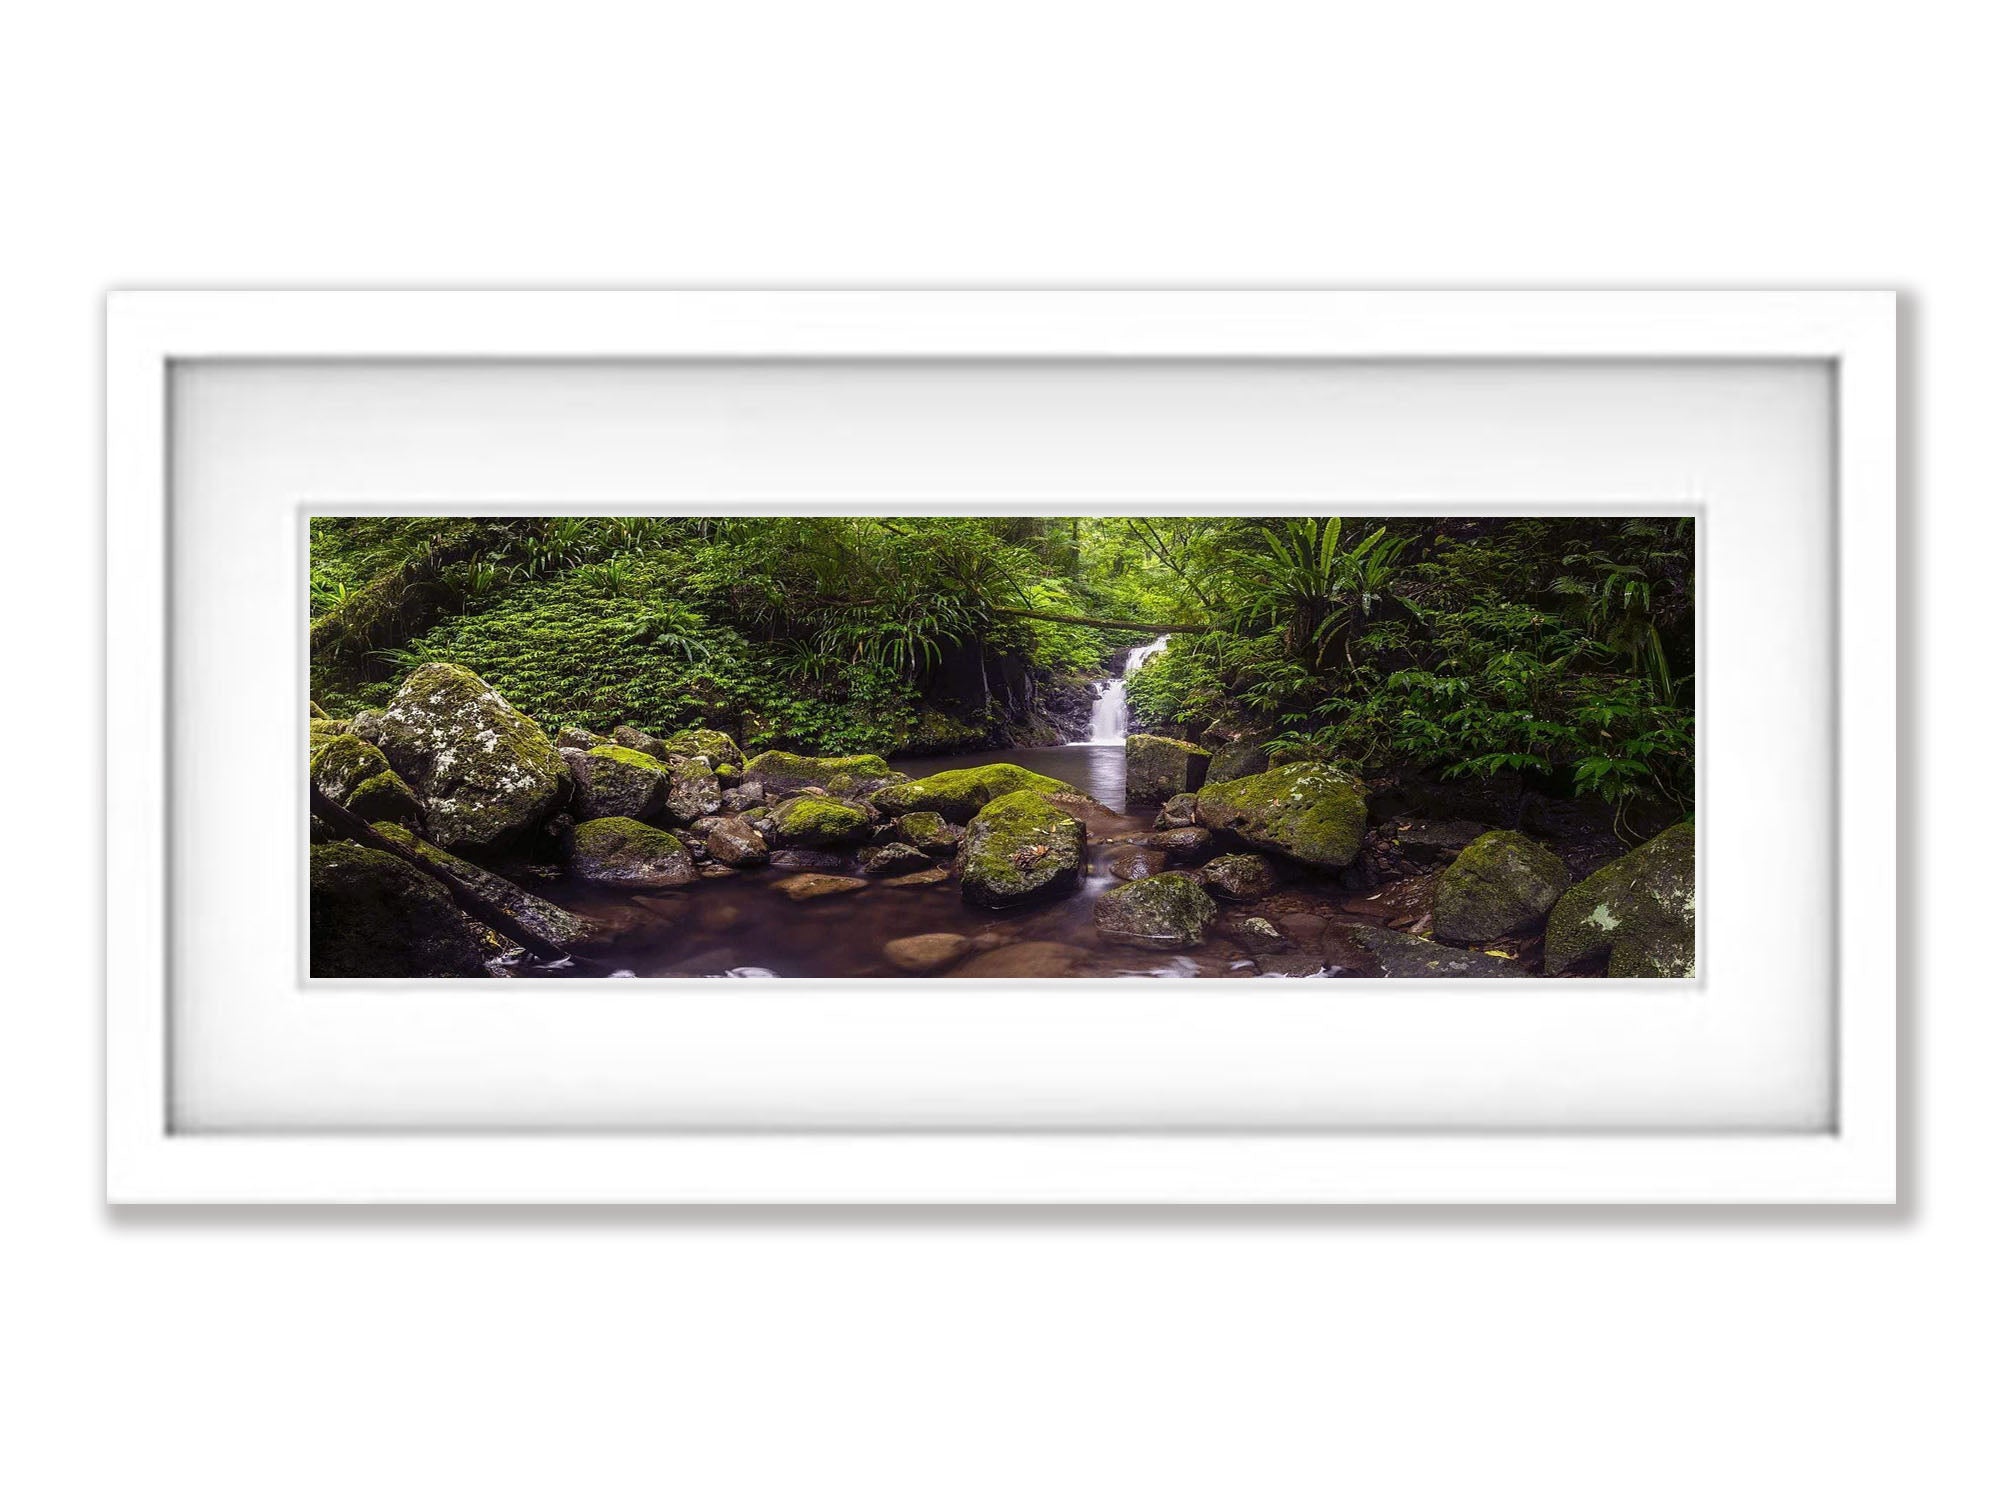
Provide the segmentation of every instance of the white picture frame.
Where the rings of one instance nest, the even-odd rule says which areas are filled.
[[[126,742],[165,745],[169,718],[169,568],[173,534],[171,390],[176,367],[195,361],[955,361],[1448,362],[1810,362],[1830,372],[1834,536],[1799,540],[1832,549],[1835,625],[1865,598],[1869,630],[1837,629],[1834,655],[1832,1060],[1825,1128],[1811,1131],[1451,1131],[738,1128],[645,1131],[188,1131],[174,1128],[169,981],[171,791],[166,756],[123,756],[109,786],[106,1196],[118,1203],[783,1203],[787,1204],[1894,1203],[1897,1175],[1895,932],[1895,820],[1883,818],[1881,789],[1895,786],[1893,599],[1896,462],[1896,316],[1889,293],[1235,292],[746,292],[115,293],[107,306],[108,679],[113,718]]]

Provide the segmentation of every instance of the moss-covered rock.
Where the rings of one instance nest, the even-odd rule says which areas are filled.
[[[436,662],[419,668],[406,679],[377,725],[377,742],[391,764],[423,801],[426,826],[433,841],[450,850],[503,846],[540,825],[568,799],[571,772],[545,734],[475,674],[460,666]]]
[[[1125,743],[1127,799],[1141,801],[1162,801],[1198,787],[1206,775],[1210,758],[1208,752],[1192,742],[1144,734],[1131,734]]]
[[[309,858],[309,970],[316,978],[476,977],[485,974],[478,927],[458,909],[443,883],[389,854],[344,841],[313,845]]]
[[[1524,835],[1508,830],[1497,830],[1479,836],[1462,851],[1440,879],[1434,896],[1433,927],[1437,937],[1449,942],[1483,943],[1534,930],[1572,882],[1562,858]]]
[[[861,874],[873,877],[884,877],[902,875],[929,868],[932,862],[929,856],[909,845],[893,841],[869,850],[860,857],[859,868]]]
[[[566,749],[561,752],[576,781],[575,808],[579,822],[610,816],[642,820],[655,816],[665,803],[670,784],[668,768],[652,756],[608,740],[583,751]]]
[[[1144,847],[1160,851],[1173,863],[1188,865],[1200,864],[1209,858],[1213,851],[1215,841],[1212,832],[1198,825],[1168,829],[1143,836],[1137,841]]]
[[[1358,856],[1367,821],[1366,792],[1358,779],[1324,763],[1305,763],[1278,767],[1249,777],[1204,785],[1197,800],[1197,816],[1201,825],[1217,832],[1231,834],[1255,849],[1283,854],[1305,864],[1330,871],[1344,868]]]
[[[576,725],[561,726],[554,738],[558,750],[571,749],[587,751],[599,745],[617,743],[612,739]]]
[[[672,834],[626,818],[610,817],[579,823],[574,830],[569,860],[572,875],[595,884],[636,889],[668,889],[691,884],[699,878],[685,845]]]
[[[1199,947],[1218,916],[1218,907],[1195,879],[1176,871],[1137,879],[1108,891],[1097,900],[1092,918],[1099,933],[1109,941],[1129,946],[1167,951]]]
[[[1258,774],[1269,768],[1270,758],[1263,746],[1261,735],[1253,731],[1219,746],[1211,751],[1208,772],[1209,779],[1217,782],[1238,779]]]
[[[1390,929],[1355,924],[1329,934],[1330,938],[1367,951],[1388,978],[1526,978],[1522,967],[1494,955],[1455,948]]]
[[[1075,889],[1083,873],[1086,847],[1085,825],[1034,790],[1018,790],[994,798],[967,825],[960,893],[967,904],[996,909],[1059,897]]]
[[[932,775],[875,790],[872,800],[877,808],[892,818],[919,811],[935,812],[957,823],[966,821],[999,798],[1025,791],[1043,794],[1081,795],[1074,786],[1006,762],[939,772]]]
[[[703,727],[696,727],[679,731],[666,737],[662,743],[669,754],[705,757],[715,768],[723,765],[740,766],[744,760],[743,752],[729,734]]]
[[[1202,867],[1200,877],[1203,885],[1220,898],[1236,902],[1253,902],[1274,891],[1278,883],[1277,872],[1269,860],[1255,853],[1236,853],[1219,856]]]
[[[661,739],[631,725],[621,724],[614,727],[610,737],[614,743],[637,751],[663,763],[668,759],[669,751]]]
[[[869,754],[828,757],[815,757],[774,750],[759,754],[742,765],[744,782],[762,782],[767,797],[779,797],[806,787],[826,788],[832,779],[843,774],[853,777],[855,786],[864,792],[904,779],[878,756]]]
[[[1547,973],[1560,974],[1604,958],[1611,977],[1690,977],[1695,973],[1696,909],[1695,824],[1681,823],[1572,886],[1549,913],[1543,961]]]
[[[903,815],[895,820],[895,828],[901,840],[928,854],[942,856],[953,854],[963,839],[964,829],[948,821],[938,812],[920,811]]]
[[[1197,796],[1192,793],[1181,793],[1170,798],[1155,816],[1154,828],[1162,831],[1193,826],[1196,822]]]
[[[772,819],[779,841],[790,846],[817,848],[861,842],[869,835],[871,824],[867,814],[856,805],[827,798],[801,796],[788,799],[773,810]]]
[[[666,816],[677,823],[688,824],[699,818],[716,814],[722,807],[722,788],[719,778],[707,770],[706,759],[696,757],[677,760],[664,804]]]
[[[768,846],[762,836],[743,818],[730,816],[714,819],[705,834],[706,850],[713,858],[727,866],[739,868],[767,863],[770,856]]]
[[[466,860],[458,858],[406,830],[383,820],[375,823],[375,833],[394,842],[431,873],[447,875],[511,917],[536,936],[567,950],[590,942],[594,929],[585,919],[523,889],[513,883]]]
[[[351,734],[328,732],[311,741],[308,772],[315,788],[330,799],[367,820],[415,824],[422,821],[422,804],[413,789],[396,773],[378,748]],[[315,724],[333,724],[339,721],[315,720]]]

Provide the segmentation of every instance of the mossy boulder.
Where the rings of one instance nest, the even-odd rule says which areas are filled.
[[[1162,801],[1200,786],[1207,772],[1210,758],[1208,752],[1192,742],[1144,734],[1132,734],[1125,740],[1127,799],[1145,801]]]
[[[1498,829],[1479,836],[1462,851],[1439,880],[1433,903],[1433,928],[1437,937],[1451,943],[1489,943],[1508,935],[1533,931],[1572,883],[1570,874],[1561,857],[1518,832]]]
[[[1356,778],[1324,763],[1303,763],[1279,767],[1251,776],[1203,786],[1196,805],[1199,824],[1216,832],[1230,834],[1257,850],[1282,854],[1304,864],[1326,870],[1341,870],[1358,856],[1367,822],[1366,790]]]
[[[1007,762],[947,771],[875,790],[871,799],[877,808],[892,818],[919,811],[935,812],[955,822],[964,822],[998,799],[1023,791],[1042,794],[1081,795],[1076,787]]]
[[[580,822],[605,817],[622,817],[641,820],[655,816],[663,806],[671,783],[667,767],[649,755],[608,740],[585,750],[564,749],[561,753],[576,780],[575,813]]]
[[[669,753],[663,741],[657,737],[633,726],[622,724],[614,727],[610,737],[613,742],[646,755],[658,761],[665,762]]]
[[[1253,902],[1277,889],[1278,875],[1270,860],[1256,853],[1235,853],[1219,856],[1203,866],[1200,875],[1203,885],[1220,898],[1236,902]]]
[[[1086,837],[1085,825],[1035,790],[1018,790],[988,801],[967,826],[960,893],[967,904],[996,909],[1056,898],[1076,889],[1085,865]]]
[[[1214,781],[1234,780],[1261,773],[1269,767],[1270,759],[1258,734],[1250,733],[1225,743],[1210,751],[1208,778]]]
[[[593,884],[645,890],[667,889],[693,884],[699,877],[685,845],[674,835],[628,818],[610,817],[579,823],[574,830],[569,857],[570,873]]]
[[[704,759],[695,757],[677,761],[672,773],[664,805],[665,814],[674,822],[686,824],[721,811],[723,791],[719,778],[710,772]]]
[[[313,845],[309,858],[309,972],[315,978],[479,977],[485,973],[479,927],[461,912],[441,882],[388,853],[346,842]]]
[[[954,853],[962,841],[965,829],[946,820],[941,814],[930,811],[920,811],[903,815],[895,820],[895,828],[901,840],[928,854],[942,856]]]
[[[1192,826],[1196,823],[1197,796],[1193,793],[1182,793],[1169,798],[1155,817],[1154,828],[1161,831]]]
[[[1218,915],[1218,907],[1196,879],[1174,871],[1137,879],[1107,891],[1096,903],[1092,919],[1099,933],[1107,940],[1118,944],[1162,951],[1182,950],[1200,946]]]
[[[892,841],[868,851],[861,856],[859,864],[860,873],[872,877],[884,877],[902,875],[929,868],[932,862],[929,856],[907,844]]]
[[[587,751],[599,745],[617,743],[609,737],[575,725],[566,725],[559,729],[553,741],[559,750],[571,749]]]
[[[1604,959],[1610,977],[1691,977],[1695,971],[1696,909],[1695,824],[1681,823],[1569,888],[1551,911],[1546,930],[1543,967],[1556,975]]]
[[[333,801],[371,822],[380,820],[413,824],[421,822],[422,805],[414,790],[394,771],[380,749],[349,733],[330,733],[313,740],[309,758],[309,774],[316,789]],[[320,719],[314,723],[338,722]]]
[[[1367,951],[1388,978],[1526,978],[1525,971],[1518,965],[1494,955],[1460,949],[1390,929],[1358,924],[1334,930],[1328,938]]]
[[[572,774],[547,736],[474,673],[457,665],[434,663],[417,669],[403,684],[375,727],[376,741],[395,770],[422,799],[426,826],[434,843],[452,850],[500,848],[539,826],[568,799]]]
[[[449,876],[516,920],[522,927],[545,941],[569,950],[589,942],[594,931],[589,921],[470,862],[457,857],[389,822],[376,822],[374,832],[397,844],[430,873]]]
[[[827,798],[800,796],[788,799],[773,810],[772,819],[779,840],[784,844],[797,847],[818,848],[862,842],[872,829],[866,812],[854,804]]]
[[[668,736],[662,742],[667,754],[705,757],[713,767],[740,766],[745,762],[743,752],[727,733],[703,727],[684,729]]]
[[[762,782],[767,797],[780,797],[806,787],[826,788],[833,779],[844,774],[852,777],[857,790],[864,792],[904,779],[877,755],[867,754],[816,758],[773,749],[744,762],[741,774],[745,782]]]
[[[1137,841],[1144,847],[1160,851],[1173,863],[1192,865],[1203,863],[1211,855],[1215,841],[1213,834],[1206,828],[1198,826],[1187,826],[1168,829],[1143,836]]]
[[[709,855],[724,865],[739,868],[767,863],[770,856],[765,839],[746,821],[738,816],[715,818],[705,834],[705,846]]]

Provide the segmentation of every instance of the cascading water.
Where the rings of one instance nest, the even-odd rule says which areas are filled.
[[[1126,681],[1148,660],[1167,646],[1170,637],[1163,635],[1155,641],[1135,649],[1129,654],[1122,676],[1103,681],[1093,709],[1088,731],[1088,738],[1080,743],[1099,745],[1121,745],[1126,741],[1129,723]]]

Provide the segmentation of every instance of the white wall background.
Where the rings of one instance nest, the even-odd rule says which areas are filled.
[[[1991,46],[1964,5],[1419,6],[1078,4],[754,7],[188,4],[35,6],[9,16],[0,84],[7,231],[0,238],[0,497],[6,504],[6,988],[0,1011],[1,1490],[30,1496],[993,1495],[1966,1495],[1993,1493],[1991,1372],[2000,1230],[2000,1015],[1980,953],[1990,901],[1990,581],[2000,257],[1991,204]],[[1906,290],[1905,793],[1909,1206],[1897,1214],[1433,1213],[1202,1215],[107,1214],[97,1202],[97,756],[140,754],[98,704],[98,296],[105,286],[722,282],[1896,286]]]

